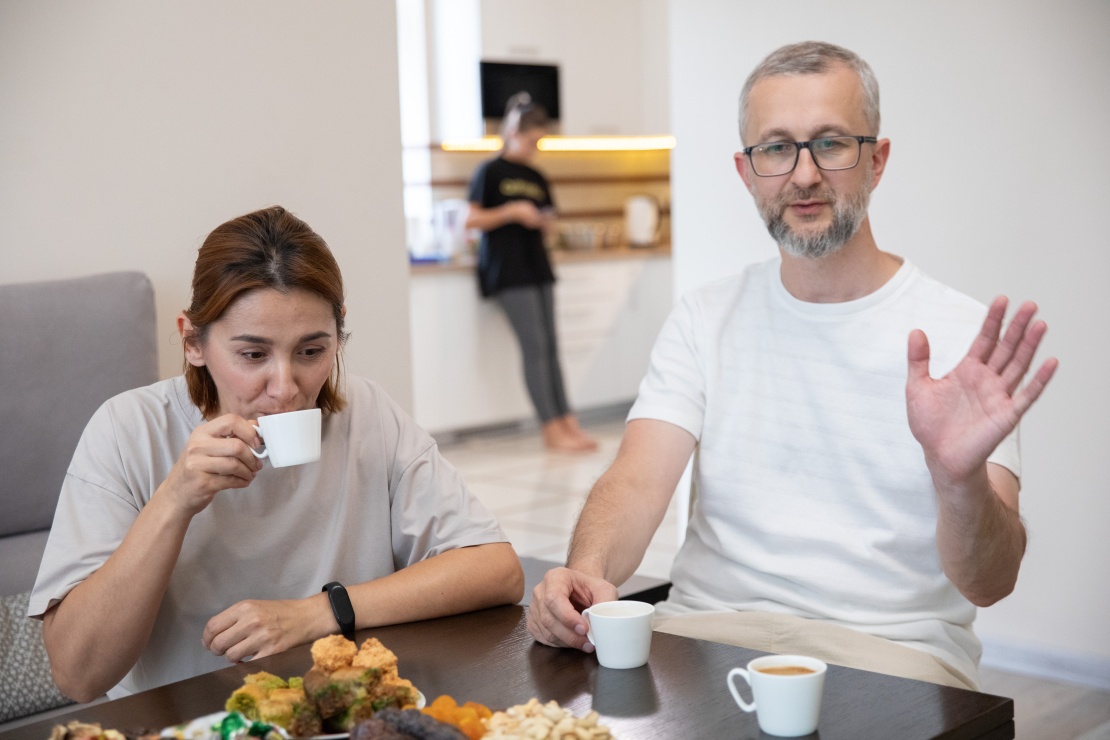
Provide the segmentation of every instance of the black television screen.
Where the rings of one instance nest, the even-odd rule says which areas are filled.
[[[481,106],[483,119],[500,119],[504,117],[505,107],[510,97],[521,91],[526,91],[532,96],[532,100],[545,108],[552,120],[556,121],[560,118],[558,66],[547,65],[480,61]]]

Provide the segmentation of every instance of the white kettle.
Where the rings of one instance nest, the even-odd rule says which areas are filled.
[[[649,195],[637,195],[627,199],[624,210],[625,220],[625,236],[630,246],[635,247],[653,246],[657,243],[660,231],[660,209],[659,202],[653,197]]]

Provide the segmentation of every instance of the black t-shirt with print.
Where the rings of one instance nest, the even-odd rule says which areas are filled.
[[[518,223],[512,223],[484,233],[480,242],[478,268],[479,285],[482,296],[490,296],[506,288],[551,283],[555,280],[546,252],[541,231],[528,228]],[[554,207],[549,185],[541,173],[529,166],[509,161],[500,156],[482,164],[475,173],[470,184],[468,200],[485,208],[493,208],[515,200],[528,199],[541,209]]]

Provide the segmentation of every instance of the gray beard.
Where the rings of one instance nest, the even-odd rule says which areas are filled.
[[[788,202],[798,197],[795,193],[778,199],[772,205],[757,204],[770,234],[784,251],[791,256],[816,259],[830,255],[845,245],[858,231],[866,216],[869,203],[870,189],[866,187],[841,199],[833,200],[833,221],[823,232],[806,235],[798,234],[785,222],[784,215]]]

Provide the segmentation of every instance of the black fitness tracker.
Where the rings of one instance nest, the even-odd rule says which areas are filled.
[[[329,601],[342,635],[348,639],[354,641],[355,635],[355,613],[348,594],[344,586],[336,580],[325,585],[322,590],[328,594]]]

